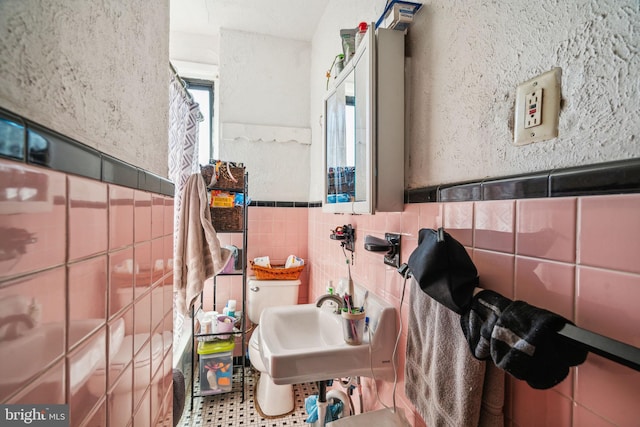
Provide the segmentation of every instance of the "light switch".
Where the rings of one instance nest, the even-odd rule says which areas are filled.
[[[514,132],[514,145],[525,145],[530,143],[548,140],[558,136],[558,129],[561,87],[561,68],[557,67],[519,85],[516,92],[516,98]]]

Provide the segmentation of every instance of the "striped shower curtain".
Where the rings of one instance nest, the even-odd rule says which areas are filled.
[[[174,252],[176,245],[177,228],[180,221],[179,214],[179,208],[181,204],[183,189],[188,177],[195,173],[199,173],[198,154],[198,117],[200,113],[198,104],[192,101],[187,97],[186,90],[174,73],[171,72],[169,116],[169,140],[168,177],[175,185],[174,202]],[[175,296],[174,299],[174,349],[180,340],[184,319],[183,315],[175,314],[179,311],[175,309]]]

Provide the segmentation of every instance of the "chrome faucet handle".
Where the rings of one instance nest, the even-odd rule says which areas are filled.
[[[319,297],[316,301],[316,305],[319,309],[327,300],[330,300],[336,303],[337,307],[334,311],[335,314],[340,314],[342,309],[344,306],[344,302],[342,298],[338,295],[334,294],[324,294]]]

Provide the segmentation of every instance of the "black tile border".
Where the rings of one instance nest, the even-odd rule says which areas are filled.
[[[640,192],[640,158],[623,161],[619,161],[566,169],[551,174],[549,185],[551,197],[573,196],[586,194],[597,195],[624,193],[635,193]]]
[[[107,155],[103,155],[102,166],[102,174],[101,181],[121,185],[132,188],[138,188],[138,171],[127,164],[116,158]]]
[[[578,196],[617,194],[640,193],[640,158],[629,159],[562,169],[555,169],[541,172],[480,180],[473,182],[466,182],[446,184],[405,190],[405,203],[478,201]]]
[[[481,186],[482,188],[482,200],[504,200],[511,199],[534,198],[548,197],[549,193],[548,188],[549,172],[543,172],[496,179],[483,181]]]
[[[50,169],[139,190],[151,192],[173,197],[175,193],[175,185],[167,179],[113,157],[66,136],[49,129],[6,110],[0,108],[0,117],[24,127],[24,140],[22,141],[24,157],[22,159],[0,154],[0,158]],[[35,150],[36,137],[42,137],[48,143],[46,151]],[[34,140],[29,141],[32,135]]]
[[[323,202],[310,202],[288,201],[251,201],[249,206],[258,207],[274,207],[297,208],[306,208],[321,207]]]
[[[405,203],[419,203],[436,202],[438,198],[438,186],[433,186],[431,187],[426,187],[413,189],[409,189],[405,191],[404,199]]]
[[[27,122],[27,162],[31,164],[45,167],[67,173],[78,175],[96,180],[101,180],[101,154],[98,150],[94,149],[34,123]],[[46,144],[46,151],[38,150],[37,141],[44,141]]]
[[[438,200],[441,202],[472,201],[482,200],[482,192],[481,183],[475,182],[467,183],[456,184],[452,186],[446,185],[439,188]]]

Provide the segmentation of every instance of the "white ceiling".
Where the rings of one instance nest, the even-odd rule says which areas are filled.
[[[315,31],[318,22],[322,16],[329,0],[170,0],[170,32],[177,32],[213,36],[217,36],[220,28],[231,29],[293,39],[310,41]]]

